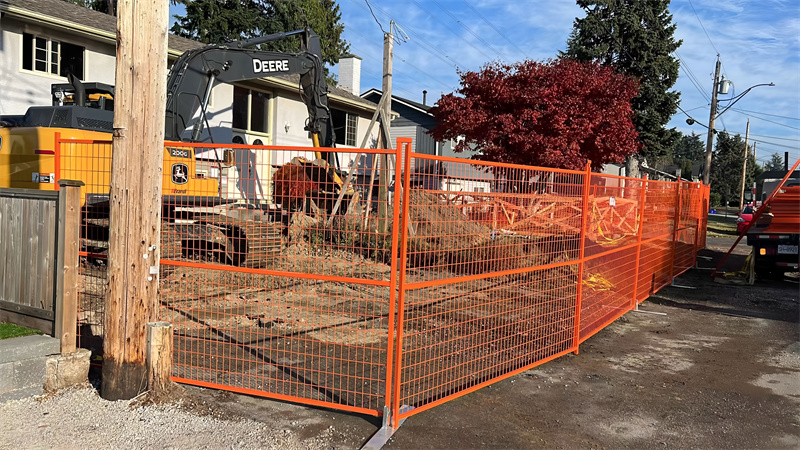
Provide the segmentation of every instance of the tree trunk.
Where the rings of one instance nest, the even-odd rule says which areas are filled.
[[[626,177],[633,178],[638,178],[641,176],[640,165],[641,161],[638,155],[630,155],[626,160],[625,164],[626,172]]]

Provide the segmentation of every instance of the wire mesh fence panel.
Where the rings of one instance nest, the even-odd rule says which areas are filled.
[[[581,304],[579,341],[584,340],[627,311],[633,303],[638,260],[638,244],[642,237],[643,184],[641,180],[627,179],[616,176],[592,174],[588,203],[589,207],[585,245],[585,260]]]
[[[164,149],[158,318],[175,324],[173,378],[182,382],[375,415],[390,405],[394,422],[566,353],[667,284],[694,264],[697,249],[704,247],[708,188],[697,184],[642,180],[578,171],[550,169],[414,154],[405,139],[393,150],[327,149],[234,144],[223,145],[168,143]],[[111,142],[60,141],[57,153],[59,177],[83,180],[82,204],[80,312],[81,340],[101,350],[106,271]]]
[[[396,171],[390,170],[395,151],[290,148],[236,145],[186,147],[176,144],[167,148],[174,157],[164,164],[171,169],[163,181],[174,189],[164,202],[166,215],[162,224],[161,318],[175,323],[174,376],[180,381],[372,414],[380,414],[386,404],[388,349],[394,321],[391,285],[396,284],[397,243],[393,229],[398,228],[398,212],[391,201]],[[196,153],[196,162],[180,156],[185,149]]]
[[[454,158],[437,158],[425,155],[414,155],[409,165],[408,241],[407,266],[414,269],[407,272],[406,282],[439,280],[495,272],[511,271],[576,259],[580,241],[582,172],[527,168],[523,166],[498,165]]]
[[[511,275],[484,277],[471,280],[419,288],[408,287],[404,301],[401,354],[399,369],[399,389],[396,393],[398,404],[423,410],[443,401],[572,349],[574,332],[577,267],[573,263],[540,270],[529,270]]]
[[[579,271],[577,264],[581,239],[584,172],[563,171],[414,155],[409,156],[403,179],[408,188],[404,198],[403,215],[408,217],[406,252],[400,259],[406,263],[401,283],[402,295],[394,400],[396,411],[405,410],[397,419],[407,416],[566,352],[573,348]],[[435,172],[430,168],[444,167],[438,178],[424,183],[422,174]]]
[[[695,263],[695,256],[698,249],[700,228],[702,223],[702,202],[703,186],[697,183],[681,182],[681,199],[680,203],[681,207],[678,233],[676,237],[674,264],[675,277],[691,268]]]
[[[81,189],[80,255],[78,307],[78,346],[92,350],[95,356],[102,354],[102,341],[104,322],[104,306],[107,281],[107,269],[109,217],[108,211],[111,169],[111,141],[102,141],[61,140],[56,142],[56,160],[60,179],[79,180],[85,184]]]
[[[401,276],[393,413],[394,422],[569,351],[575,351],[578,344],[636,306],[637,302],[669,283],[693,259],[697,238],[695,231],[701,217],[695,205],[697,186],[688,184],[682,193],[676,183],[642,180],[581,172],[487,163],[411,154],[404,169],[405,194],[402,215],[408,219],[401,261],[406,267]]]

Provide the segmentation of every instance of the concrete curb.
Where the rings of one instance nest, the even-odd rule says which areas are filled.
[[[47,336],[40,336],[39,335],[0,340],[0,402],[18,399],[41,394],[45,383],[46,367],[46,362],[49,356],[60,353],[60,340]]]

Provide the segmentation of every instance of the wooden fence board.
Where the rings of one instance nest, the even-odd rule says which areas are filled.
[[[41,237],[44,230],[42,222],[42,210],[48,207],[47,201],[38,201],[31,205],[30,217],[32,221],[31,228],[33,231],[31,238],[30,258],[36,274],[40,274],[45,269],[39,256],[39,252]],[[36,303],[40,308],[46,308],[47,301],[41,295],[41,283],[37,276],[31,276],[28,281],[30,294]]]
[[[51,310],[54,306],[55,290],[55,271],[59,269],[55,267],[55,254],[57,250],[55,247],[57,230],[56,211],[56,205],[54,202],[46,212],[46,219],[42,222],[47,224],[49,232],[45,232],[41,235],[46,241],[46,245],[40,247],[43,251],[41,257],[43,267],[54,268],[54,270],[44,270],[41,282],[42,284],[42,297],[48,300],[46,307]]]
[[[12,261],[9,269],[15,273],[15,278],[9,281],[12,287],[11,298],[16,298],[18,303],[29,306],[28,299],[21,298],[20,293],[20,289],[23,278],[27,276],[26,269],[22,262],[22,255],[24,238],[26,234],[23,226],[22,213],[22,206],[25,200],[16,198],[12,202],[11,214],[12,226],[12,237],[11,241],[12,247],[11,252]]]
[[[38,201],[32,200],[20,202],[20,222],[21,220],[20,253],[21,262],[20,267],[21,277],[19,280],[19,297],[21,302],[30,306],[39,307],[38,302],[31,294],[29,290],[30,280],[35,273],[35,261],[32,256],[31,249],[34,231],[31,227],[33,224],[30,214],[31,210],[31,204],[38,203]]]
[[[15,323],[36,328],[49,333],[53,333],[55,268],[55,248],[57,193],[16,189],[0,189],[0,270],[0,316]]]
[[[8,242],[6,222],[8,215],[6,208],[9,203],[9,198],[0,197],[0,265],[4,269],[8,266],[7,256],[8,256],[7,248]],[[0,271],[0,301],[6,300],[5,290],[6,282],[8,275],[6,270],[1,270]]]

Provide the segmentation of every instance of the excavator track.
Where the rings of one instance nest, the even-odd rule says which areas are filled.
[[[233,222],[230,217],[222,215],[207,214],[196,217],[195,222],[209,230],[218,230],[225,235],[225,242],[224,249],[226,262],[235,266],[253,268],[264,268],[270,260],[280,254],[282,247],[282,224],[253,220],[239,221]]]
[[[269,261],[281,253],[282,247],[282,224],[253,220],[234,222],[228,216],[207,214],[198,216],[190,220],[163,220],[161,230],[161,258],[172,260],[203,258],[213,260],[225,264],[251,268],[265,268]],[[85,218],[82,236],[86,245],[92,245],[96,252],[105,254],[107,250],[108,218]]]

